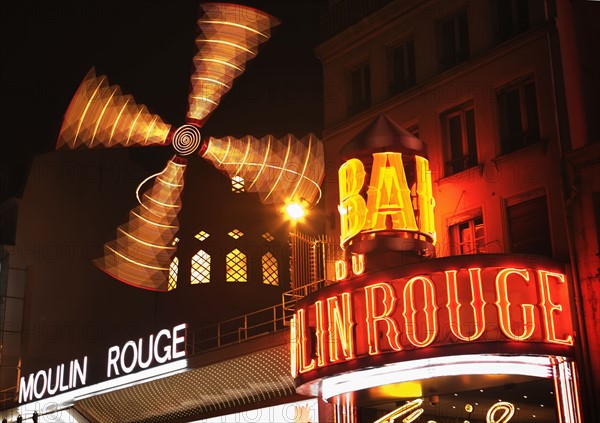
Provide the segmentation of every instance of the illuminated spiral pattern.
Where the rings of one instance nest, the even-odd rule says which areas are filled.
[[[197,126],[189,124],[185,124],[178,128],[175,132],[172,139],[172,144],[174,148],[180,155],[184,156],[192,154],[193,152],[197,150],[201,143],[201,134]]]

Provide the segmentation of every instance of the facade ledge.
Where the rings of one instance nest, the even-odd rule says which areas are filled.
[[[452,184],[468,182],[472,182],[483,175],[483,164],[478,164],[474,166],[448,176],[446,176],[435,181],[435,182],[439,186],[448,184]]]
[[[547,139],[543,139],[534,143],[511,152],[502,154],[498,154],[495,158],[490,161],[494,164],[500,164],[521,158],[521,157],[526,156],[533,154],[540,154],[545,155],[548,150],[548,145],[549,143]]]

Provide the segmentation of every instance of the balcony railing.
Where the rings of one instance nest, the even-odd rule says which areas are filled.
[[[193,355],[203,353],[226,346],[243,342],[257,337],[274,333],[289,326],[289,322],[293,314],[296,302],[300,299],[333,282],[320,280],[286,292],[282,294],[282,303],[277,305],[246,314],[204,327],[194,329],[188,332],[187,355]]]

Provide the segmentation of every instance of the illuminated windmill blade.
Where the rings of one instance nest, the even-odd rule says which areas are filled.
[[[155,176],[154,185],[138,198],[140,205],[130,211],[129,222],[118,227],[116,240],[105,244],[103,257],[95,261],[97,266],[120,281],[142,288],[158,291],[167,291],[170,266],[175,252],[174,241],[179,225],[177,216],[181,206],[181,194],[183,187],[183,179],[187,161],[183,158],[175,157],[168,162],[163,171],[146,179],[140,186]]]
[[[202,122],[217,106],[221,98],[231,87],[234,79],[244,72],[246,63],[257,55],[259,46],[270,38],[271,28],[279,24],[278,20],[267,14],[252,8],[235,4],[215,3],[201,4],[203,15],[199,18],[198,23],[201,32],[196,41],[198,51],[193,60],[195,69],[191,77],[192,86],[189,101],[188,119]]]
[[[211,162],[217,168],[227,173],[230,178],[239,177],[243,178],[247,190],[259,193],[261,200],[266,203],[285,203],[295,200],[303,199],[312,205],[319,201],[321,195],[320,186],[324,176],[324,156],[322,142],[313,135],[309,134],[301,140],[289,135],[281,139],[276,139],[272,136],[267,136],[259,140],[250,136],[239,139],[228,137],[220,139],[210,138],[203,157]]]
[[[163,122],[159,116],[150,113],[146,106],[136,104],[132,96],[123,94],[117,85],[110,85],[105,75],[97,76],[92,68],[86,76],[72,99],[64,118],[56,148],[66,147],[71,149],[83,146],[90,148],[97,147],[103,147],[165,144],[171,126]]]

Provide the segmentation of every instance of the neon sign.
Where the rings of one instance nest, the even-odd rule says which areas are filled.
[[[152,334],[146,343],[142,337],[135,341],[131,340],[126,342],[122,347],[116,346],[109,348],[107,356],[107,377],[110,378],[131,373],[135,370],[145,369],[154,364],[163,364],[170,361],[185,357],[185,345],[187,324],[183,323],[175,326],[171,329],[162,329],[156,335]],[[76,359],[70,361],[67,368],[64,363],[59,365],[54,369],[40,370],[35,373],[31,373],[27,378],[21,376],[19,387],[19,403],[40,399],[47,395],[53,395],[84,386],[87,381],[88,357],[86,356],[81,362]]]
[[[456,263],[456,258],[436,259],[435,268],[427,270],[428,264],[400,267],[396,269],[419,269],[401,276],[389,274],[387,278],[365,274],[349,283],[341,282],[322,289],[313,296],[302,299],[297,304],[292,326],[292,372],[295,377],[335,364],[346,363],[391,353],[400,353],[412,350],[425,350],[429,347],[454,346],[462,344],[515,343],[535,345],[539,353],[547,345],[571,347],[574,342],[565,274],[558,271],[523,266],[505,267],[497,264],[502,255],[490,255],[484,259],[490,265],[444,270],[442,265]],[[427,350],[429,356],[444,355],[443,349]],[[510,344],[502,349],[520,348]]]
[[[359,159],[353,158],[345,162],[339,169],[339,186],[340,204],[338,208],[341,216],[341,244],[345,247],[349,240],[360,233],[371,233],[391,230],[409,232],[423,235],[434,244],[436,236],[433,211],[435,203],[432,193],[431,173],[428,160],[420,156],[415,156],[416,180],[413,185],[409,186],[401,153],[396,152],[373,153],[373,161],[365,199],[363,195],[367,173],[364,165]]]

